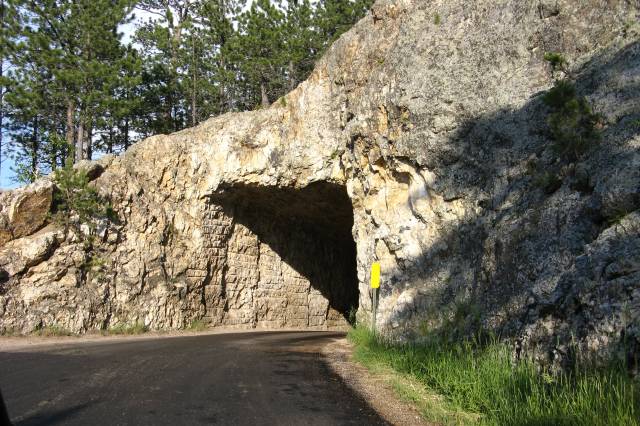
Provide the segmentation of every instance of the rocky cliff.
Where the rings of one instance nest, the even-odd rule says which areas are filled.
[[[343,325],[355,308],[363,321],[372,309],[367,275],[373,260],[383,265],[378,326],[391,335],[406,339],[419,339],[439,330],[454,336],[485,330],[513,340],[517,351],[535,349],[540,356],[562,361],[575,348],[606,358],[623,348],[632,354],[640,341],[640,31],[638,2],[617,0],[559,1],[495,1],[389,0],[376,3],[371,13],[333,45],[307,81],[265,110],[227,114],[173,135],[148,138],[118,157],[107,157],[88,165],[96,187],[113,205],[119,219],[98,223],[100,265],[87,268],[85,246],[48,222],[54,184],[48,179],[0,196],[0,330],[27,332],[39,326],[55,325],[78,332],[140,322],[154,329],[181,328],[200,318],[212,325],[325,328]],[[574,159],[561,158],[554,147],[544,95],[558,78],[571,81],[598,117],[599,140]],[[560,53],[569,66],[553,67],[543,57],[550,52]]]

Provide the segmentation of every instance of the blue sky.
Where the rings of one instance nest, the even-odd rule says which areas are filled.
[[[14,167],[13,163],[10,159],[5,157],[5,152],[2,153],[2,161],[0,173],[0,188],[3,189],[12,188],[18,185],[10,181],[13,175],[8,168]],[[4,143],[5,139],[4,138],[3,143]],[[4,145],[3,147],[3,151],[4,151]]]

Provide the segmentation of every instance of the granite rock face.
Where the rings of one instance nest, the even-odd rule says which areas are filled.
[[[640,32],[638,4],[626,1],[456,1],[391,0],[376,2],[373,11],[331,47],[307,81],[266,110],[227,114],[170,136],[155,136],[137,144],[121,156],[99,159],[94,184],[116,209],[119,221],[100,223],[99,268],[85,268],[87,256],[79,242],[48,225],[40,212],[46,201],[32,201],[17,220],[11,209],[26,189],[2,194],[0,268],[0,329],[24,331],[53,324],[78,332],[138,321],[154,329],[179,328],[201,318],[213,325],[326,328],[343,325],[357,307],[359,320],[367,320],[371,307],[368,273],[372,261],[381,262],[383,278],[377,326],[397,338],[418,340],[435,331],[451,327],[460,335],[487,330],[513,340],[516,352],[534,350],[542,359],[561,362],[575,349],[607,359],[623,347],[632,352],[640,340]],[[554,152],[542,95],[560,78],[569,78],[601,118],[601,140],[576,162],[561,160]],[[561,52],[571,67],[555,72],[543,58],[546,52]],[[540,184],[552,172],[554,185]]]
[[[0,245],[17,238],[30,235],[45,225],[52,205],[53,187],[50,181],[43,179],[31,185],[14,191],[10,193],[0,193]]]

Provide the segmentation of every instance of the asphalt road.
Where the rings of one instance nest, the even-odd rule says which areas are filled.
[[[351,391],[329,368],[318,351],[320,346],[343,334],[322,332],[254,332],[194,336],[112,340],[52,345],[23,349],[19,352],[0,352],[0,384],[10,416],[15,425],[69,424],[74,425],[160,425],[164,424],[177,425],[211,424],[226,425],[372,425],[387,424],[358,396]]]

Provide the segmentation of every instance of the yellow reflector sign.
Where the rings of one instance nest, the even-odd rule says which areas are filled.
[[[380,284],[380,265],[378,262],[374,262],[371,267],[371,288],[375,288],[373,289],[379,288]]]

